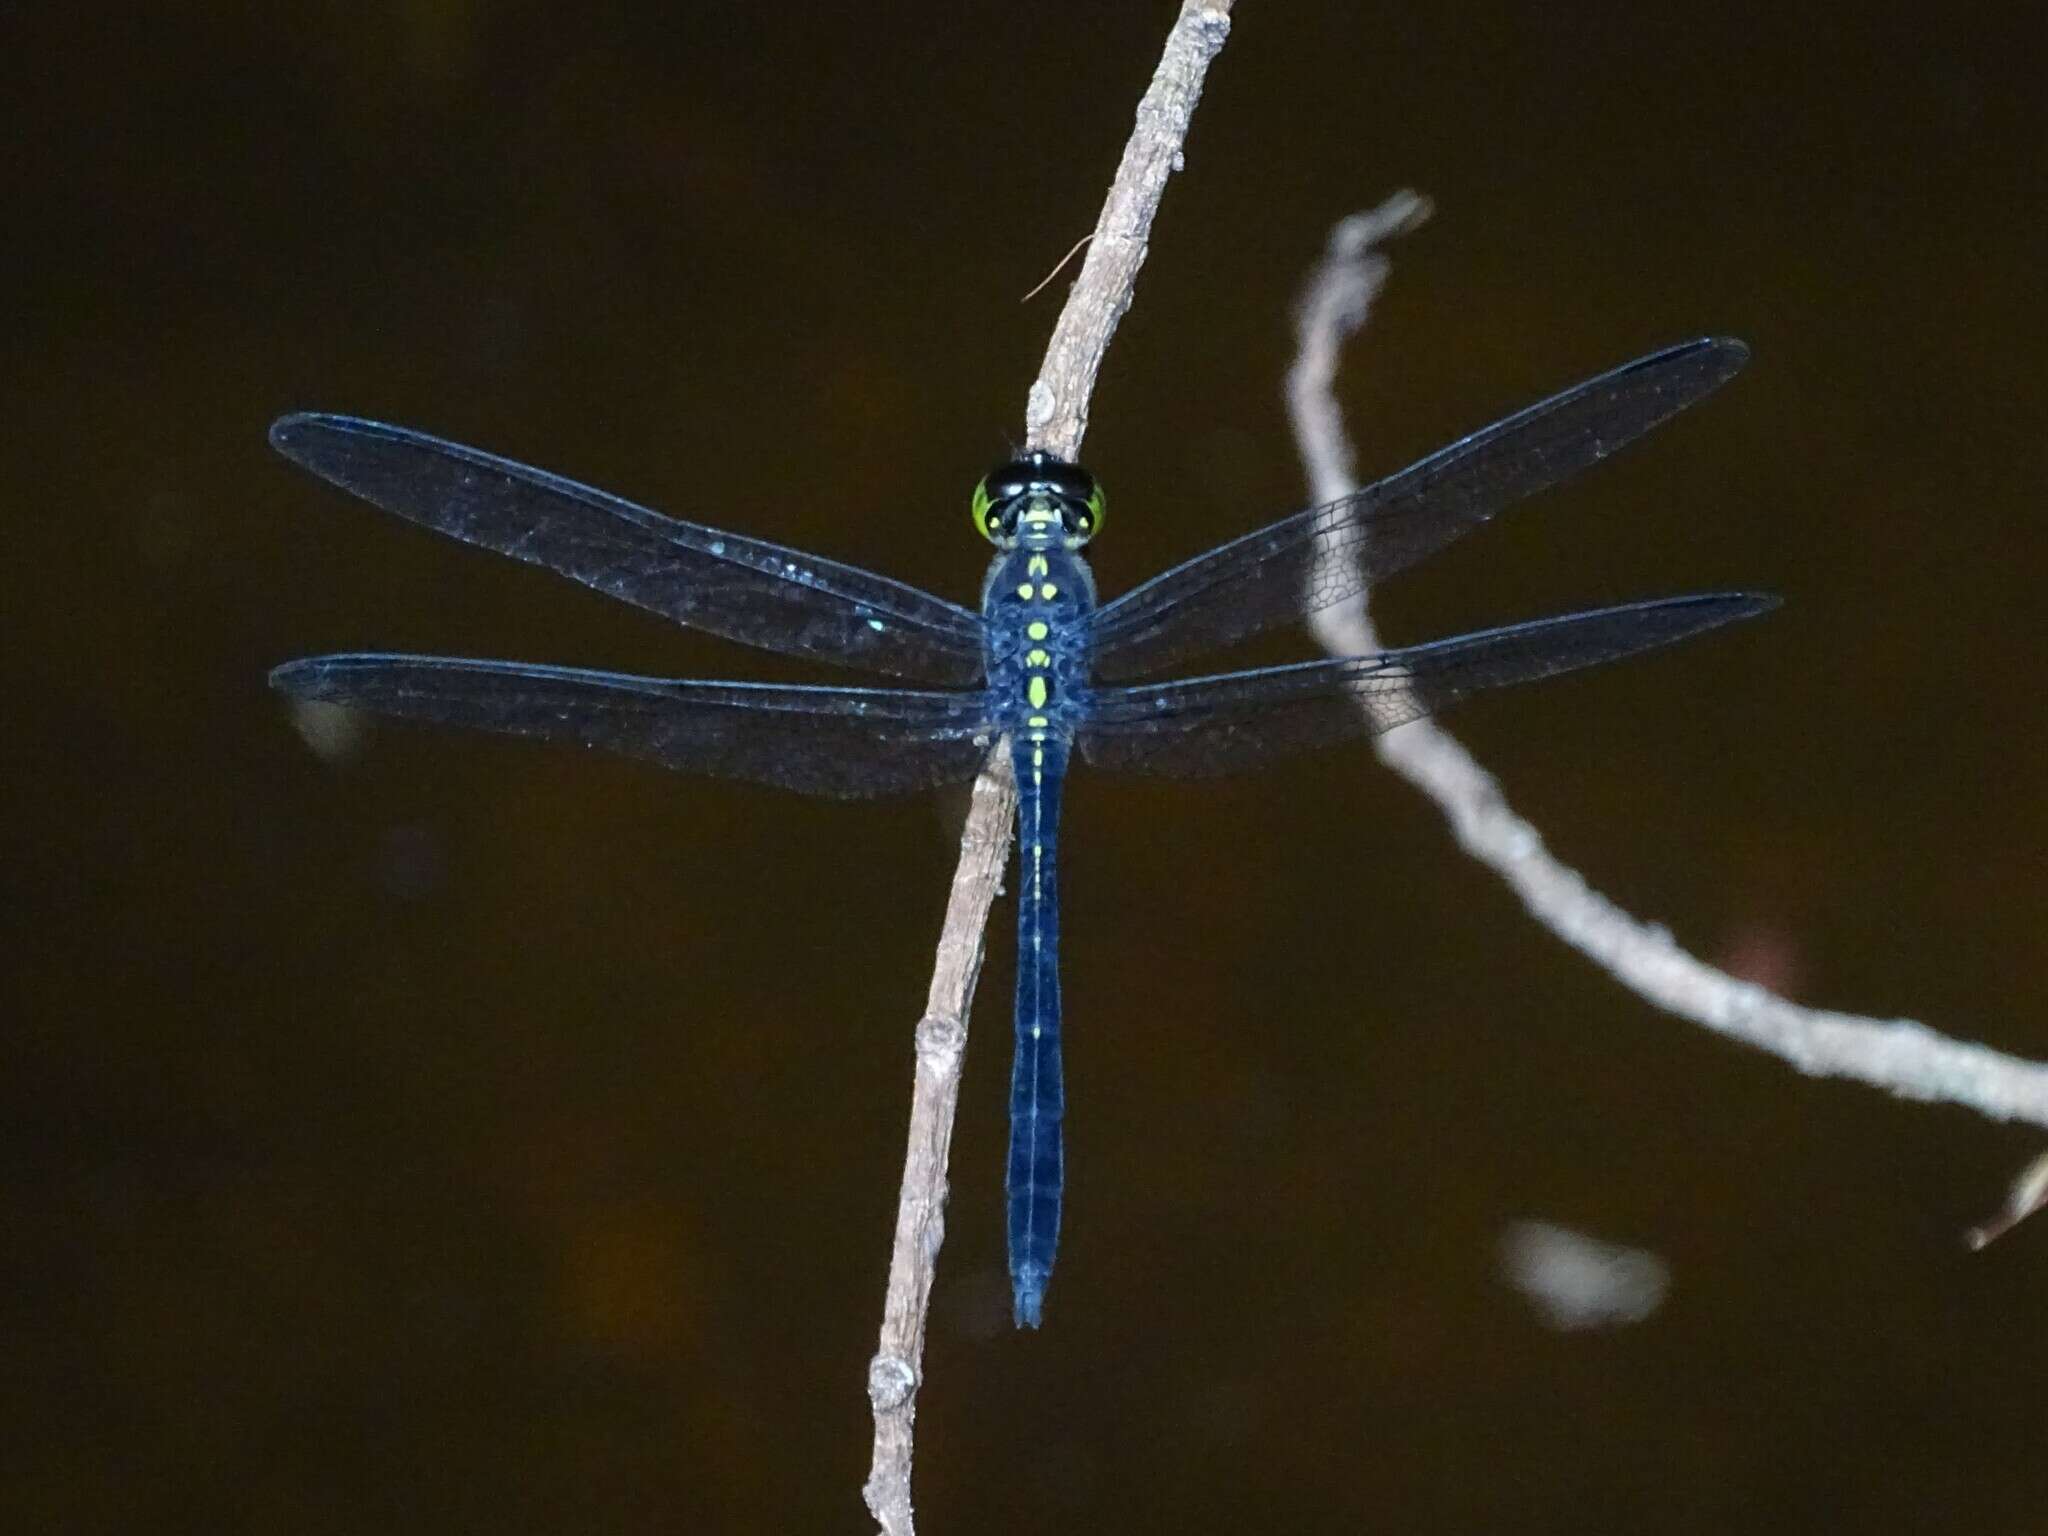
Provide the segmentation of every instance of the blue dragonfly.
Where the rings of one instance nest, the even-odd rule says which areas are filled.
[[[1100,605],[1082,549],[1103,525],[1106,498],[1085,469],[1038,452],[999,466],[972,493],[972,522],[994,549],[977,611],[893,580],[786,547],[668,517],[583,484],[404,428],[335,414],[288,414],[271,427],[271,444],[302,467],[387,511],[452,537],[549,569],[670,620],[769,650],[883,673],[924,687],[844,687],[665,679],[532,663],[381,653],[325,655],[278,666],[270,681],[287,694],[404,718],[603,748],[673,768],[839,798],[874,797],[970,780],[1004,741],[1019,784],[1018,954],[1007,1198],[1009,1257],[1016,1325],[1038,1327],[1057,1245],[1064,1179],[1056,823],[1072,754],[1100,768],[1194,778],[1256,767],[1284,754],[1385,731],[1484,689],[1539,679],[1662,646],[1776,606],[1772,596],[1742,592],[1695,594],[1544,618],[1379,653],[1152,682],[1138,678],[1357,596],[1528,496],[1582,471],[1724,383],[1748,357],[1740,341],[1707,337],[1658,352],[1586,381],[1464,438],[1362,491],[1230,540]]]

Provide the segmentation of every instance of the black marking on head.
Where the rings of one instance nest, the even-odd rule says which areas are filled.
[[[1087,470],[1040,450],[997,466],[977,486],[973,500],[973,517],[979,532],[1000,546],[1013,545],[1030,527],[1026,512],[1036,513],[1041,523],[1046,513],[1056,514],[1059,525],[1058,540],[1072,548],[1088,541],[1100,528],[1105,504],[1099,485]]]

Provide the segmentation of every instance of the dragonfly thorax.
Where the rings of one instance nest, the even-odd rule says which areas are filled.
[[[970,511],[978,531],[998,547],[1079,548],[1099,531],[1105,512],[1104,496],[1094,477],[1084,469],[1039,450],[993,469],[976,487]]]

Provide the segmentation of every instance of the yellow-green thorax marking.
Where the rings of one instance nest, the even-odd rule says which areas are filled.
[[[970,507],[975,526],[998,550],[985,585],[983,607],[988,623],[988,678],[999,707],[1000,721],[1019,745],[1070,736],[1087,682],[1088,625],[1094,605],[1094,584],[1080,550],[1100,529],[1106,505],[1101,489],[1086,471],[1039,452],[999,467],[977,485]]]

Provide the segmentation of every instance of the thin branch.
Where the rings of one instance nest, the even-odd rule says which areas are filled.
[[[916,1394],[938,1252],[943,1241],[947,1167],[973,993],[984,956],[984,927],[1008,858],[1017,795],[1008,753],[999,747],[974,787],[923,1019],[918,1024],[912,1115],[877,1353],[869,1365],[868,1388],[875,1424],[873,1459],[864,1497],[884,1532],[909,1534],[913,1528],[910,1490]]]
[[[915,1526],[911,1498],[915,1412],[932,1281],[943,1236],[947,1165],[974,986],[980,972],[985,924],[1007,860],[1015,814],[1015,787],[1004,741],[976,783],[940,941],[926,1013],[917,1030],[917,1055],[907,1151],[878,1348],[868,1370],[868,1387],[875,1425],[873,1460],[863,1493],[871,1513],[887,1536],[911,1536]],[[1230,0],[1187,0],[1170,33],[1077,279],[1054,331],[1044,366],[1027,399],[1027,442],[1072,459],[1085,433],[1088,403],[1102,357],[1132,294],[1149,230],[1169,175],[1181,164],[1181,148],[1206,70],[1228,36]]]
[[[1548,851],[1538,830],[1511,809],[1495,779],[1445,730],[1424,718],[1377,738],[1380,759],[1439,805],[1464,850],[1503,877],[1534,918],[1644,999],[1673,1014],[1770,1053],[1809,1075],[1842,1077],[1880,1087],[1904,1098],[1962,1104],[1990,1117],[2048,1127],[2048,1066],[1947,1037],[1911,1019],[1881,1020],[1796,1005],[1760,986],[1729,976],[1681,949],[1668,932],[1624,912]],[[1342,344],[1361,329],[1388,268],[1380,243],[1414,224],[1427,205],[1405,192],[1374,212],[1338,224],[1323,262],[1306,284],[1297,319],[1299,351],[1286,383],[1290,415],[1315,502],[1334,500],[1357,490],[1352,449],[1330,389]],[[1316,616],[1316,636],[1332,654],[1364,654],[1380,649],[1362,597]]]
[[[1182,145],[1209,66],[1229,35],[1230,0],[1187,0],[1169,34],[1159,66],[1137,110],[1134,129],[1101,212],[1081,270],[1054,331],[1041,371],[1026,400],[1027,446],[1073,460],[1085,435],[1089,402],[1106,347],[1131,300],[1137,275],[1148,253],[1148,235],[1170,174],[1182,167]]]

